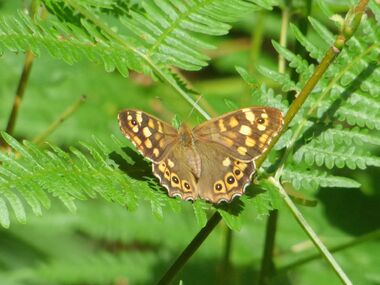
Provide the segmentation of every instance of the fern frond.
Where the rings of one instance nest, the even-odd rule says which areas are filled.
[[[82,16],[78,18],[76,23],[54,21],[50,16],[47,22],[37,19],[33,20],[28,16],[20,12],[17,17],[4,17],[0,19],[0,52],[9,51],[24,51],[29,50],[39,55],[45,49],[54,57],[71,64],[83,59],[98,63],[102,63],[108,72],[117,69],[122,75],[127,76],[130,69],[152,75],[151,64],[158,66],[171,65],[188,70],[196,70],[207,65],[208,57],[202,53],[204,49],[214,48],[203,39],[201,35],[218,36],[226,34],[230,28],[229,22],[236,21],[242,16],[258,8],[258,6],[242,0],[229,1],[225,0],[201,1],[183,3],[176,1],[161,0],[143,2],[142,7],[144,11],[129,10],[129,15],[120,18],[120,22],[124,27],[118,42],[99,27]],[[74,7],[80,7],[96,19],[99,12],[99,7],[110,9],[116,4],[112,1],[105,3],[101,6],[95,6],[99,2],[77,1]],[[45,0],[45,5],[60,18],[62,11],[72,10],[72,15],[78,14],[75,8],[60,2]],[[268,9],[268,1],[262,1],[264,6]]]
[[[299,166],[297,167],[294,166],[293,168],[288,166],[283,172],[282,177],[282,181],[290,181],[294,187],[298,190],[316,190],[320,187],[332,187],[353,188],[359,188],[361,184],[352,179],[345,177],[331,175],[324,171],[317,170],[313,170],[309,171],[305,169],[301,169]]]
[[[375,134],[371,133],[366,129],[361,129],[357,127],[350,129],[345,128],[341,125],[338,125],[333,128],[331,128],[321,133],[320,137],[325,143],[332,144],[343,144],[350,145],[354,144],[361,145],[369,145],[380,146],[380,137]]]
[[[207,65],[209,58],[201,52],[214,47],[200,37],[203,33],[205,35],[220,36],[226,34],[231,27],[227,23],[235,21],[248,12],[258,7],[240,0],[229,1],[225,0],[213,1],[191,1],[187,3],[183,3],[179,1],[149,1],[143,2],[143,7],[146,13],[136,12],[131,12],[132,19],[124,18],[121,21],[128,30],[135,35],[135,39],[139,46],[144,47],[148,56],[154,58],[156,62],[168,64],[187,70],[197,70]]]
[[[303,146],[295,152],[294,159],[297,163],[303,161],[309,165],[315,165],[320,166],[325,165],[329,169],[336,167],[340,168],[347,167],[351,169],[355,169],[357,168],[364,169],[370,166],[380,167],[380,157],[373,156],[367,151],[357,148],[353,145],[349,146],[345,145],[325,144],[319,140],[313,140],[313,141]]]
[[[116,43],[109,44],[103,36],[86,21],[82,21],[82,29],[70,24],[65,24],[52,20],[48,22],[40,21],[33,22],[30,17],[23,13],[19,12],[17,17],[4,17],[0,19],[0,51],[3,52],[10,50],[16,52],[21,52],[29,50],[38,55],[42,54],[42,50],[47,50],[52,57],[62,60],[69,64],[72,64],[80,60],[85,59],[95,63],[102,63],[108,72],[113,71],[116,67],[122,75],[128,76],[128,68],[140,72],[148,69],[142,58],[136,53]]]
[[[48,208],[50,204],[50,194],[63,202],[66,207],[72,211],[76,209],[74,200],[81,200],[100,196],[106,200],[116,202],[132,210],[137,207],[138,200],[145,200],[147,196],[155,206],[153,212],[161,212],[160,192],[151,191],[148,180],[141,181],[130,178],[118,169],[118,165],[107,156],[111,153],[92,146],[84,145],[89,152],[89,156],[75,148],[71,148],[71,154],[66,152],[55,146],[51,146],[51,150],[43,151],[31,143],[25,141],[23,146],[4,132],[4,138],[10,146],[21,154],[21,158],[0,153],[2,164],[0,168],[0,198],[10,204],[19,222],[25,222],[26,216],[24,202],[28,204],[34,214],[41,215],[42,208]],[[4,226],[9,226],[9,220],[6,207],[3,207],[0,223]]]

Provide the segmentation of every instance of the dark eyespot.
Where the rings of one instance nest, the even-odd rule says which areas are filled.
[[[266,121],[262,118],[260,118],[256,121],[260,124],[262,124]]]
[[[168,171],[166,171],[166,175],[169,176],[170,174],[170,172]]]
[[[136,120],[132,120],[131,123],[131,124],[135,126],[136,124],[137,126],[137,124]]]
[[[179,179],[175,176],[173,176],[172,179],[173,182],[177,184],[179,183]]]
[[[241,174],[241,171],[238,169],[237,168],[234,172],[236,176],[237,174],[237,176]]]
[[[190,185],[186,182],[185,181],[184,186],[185,188],[189,190],[190,189]]]
[[[221,183],[219,183],[215,185],[215,189],[218,191],[221,191],[223,187]]]
[[[235,161],[235,164],[238,165],[240,164],[240,161]]]
[[[227,179],[227,181],[229,184],[233,184],[235,182],[235,178],[233,176],[229,176]]]

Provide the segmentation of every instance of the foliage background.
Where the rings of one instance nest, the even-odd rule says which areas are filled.
[[[26,225],[12,220],[10,229],[0,229],[0,283],[5,284],[153,284],[201,228],[189,203],[180,203],[181,211],[171,211],[170,206],[152,215],[150,197],[131,212],[116,203],[99,199],[76,202],[77,212],[71,213],[54,198],[50,209],[44,209],[42,216],[27,215]],[[42,131],[67,107],[83,94],[87,95],[86,103],[48,138],[49,142],[66,149],[73,146],[83,150],[82,142],[94,145],[94,137],[106,145],[115,148],[111,134],[123,141],[117,125],[116,113],[125,107],[142,109],[170,122],[174,115],[183,120],[191,120],[194,125],[202,119],[196,114],[187,119],[192,108],[165,85],[134,73],[127,79],[116,72],[105,73],[104,67],[83,60],[70,66],[43,53],[35,61],[16,127],[15,137],[29,140]],[[254,66],[263,66],[277,70],[277,54],[270,41],[279,38],[281,19],[280,8],[272,11],[254,12],[242,18],[226,36],[206,38],[219,47],[207,53],[212,58],[210,66],[199,71],[185,73],[207,104],[206,108],[214,115],[239,107],[250,105],[254,100],[251,90],[235,70],[235,66],[242,66],[251,72],[257,81],[281,93],[281,85],[255,71]],[[334,169],[335,174],[353,178],[361,183],[361,188],[324,188],[304,193],[318,200],[318,206],[314,208],[303,207],[301,211],[326,245],[336,247],[378,230],[380,221],[378,211],[380,194],[376,186],[380,174],[378,168],[370,167],[365,170]],[[223,257],[228,229],[222,222],[197,252],[177,278],[187,284],[245,284],[255,279],[260,267],[265,230],[265,215],[269,210],[246,207],[241,218],[241,230],[233,234],[230,266],[226,269]],[[380,249],[378,239],[372,239],[338,252],[335,257],[355,284],[380,284]],[[285,208],[279,203],[280,212],[275,255],[276,265],[281,268],[316,252],[311,243]],[[317,284],[339,284],[339,280],[323,260],[318,259],[295,266],[284,272],[280,272],[272,279],[272,284]],[[12,105],[13,97],[24,58],[24,54],[7,52],[0,57],[0,122],[5,126]],[[17,10],[28,5],[23,1],[1,1],[0,15],[15,15]],[[313,3],[310,14],[332,30],[337,28],[324,16],[317,4]],[[301,27],[305,16],[303,3],[294,1],[294,20]],[[333,12],[344,14],[352,3],[331,1],[326,3]],[[264,36],[261,48],[256,52],[254,37],[261,29]],[[324,43],[311,30],[308,36],[317,46]],[[295,46],[294,35],[289,33],[290,47]],[[304,57],[313,62],[305,52]],[[373,152],[379,154],[378,146]],[[172,202],[174,208],[179,206]]]

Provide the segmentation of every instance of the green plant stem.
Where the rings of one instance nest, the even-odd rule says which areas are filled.
[[[234,234],[232,230],[226,226],[224,252],[221,267],[221,271],[219,275],[220,276],[220,280],[218,283],[222,285],[227,285],[231,283],[231,264],[230,260],[231,254],[232,245],[233,235]]]
[[[107,25],[104,22],[82,6],[75,0],[65,0],[65,2],[79,12],[106,34],[127,49],[138,55],[140,57],[150,66],[156,75],[174,89],[178,93],[195,109],[203,116],[207,119],[211,118],[187,93],[177,84],[175,80],[166,73],[163,69],[163,67],[158,66],[152,59],[149,55],[144,53],[138,48],[129,43],[128,43]]]
[[[248,71],[253,75],[256,71],[257,62],[259,57],[260,57],[261,48],[263,43],[264,38],[263,36],[266,18],[266,12],[264,11],[260,11],[262,12],[257,13],[257,22],[251,35],[252,40],[251,41],[249,53]]]
[[[162,285],[169,284],[178,272],[200,246],[216,226],[220,222],[221,218],[220,214],[217,211],[208,221],[205,227],[200,230],[199,232],[173,264],[156,285]]]
[[[35,56],[31,51],[26,51],[25,56],[23,68],[18,84],[12,108],[7,124],[6,128],[6,132],[11,135],[13,134],[18,115],[19,111],[29,78],[31,72],[32,66]],[[30,8],[30,12],[32,19],[36,14],[40,6],[40,0],[32,0]],[[0,146],[7,146],[7,143],[0,137]],[[45,15],[42,14],[43,19]]]
[[[25,57],[22,73],[19,80],[14,100],[10,116],[9,117],[8,122],[6,128],[6,132],[11,135],[13,134],[21,103],[25,93],[26,88],[30,74],[33,62],[35,57],[33,53],[31,51],[27,51]],[[2,146],[3,145],[7,144],[3,141],[2,142]]]
[[[278,210],[271,210],[267,222],[266,229],[265,242],[263,254],[263,257],[261,261],[261,267],[258,280],[258,284],[261,285],[268,284],[269,278],[273,273],[275,269],[273,259],[273,255],[275,244],[275,238],[277,226],[278,216]]]
[[[268,179],[279,191],[286,204],[297,221],[301,227],[309,237],[321,254],[331,266],[335,272],[341,280],[343,284],[351,285],[352,283],[345,273],[325,246],[311,227],[304,218],[303,216],[290,198],[287,194],[285,190],[279,182],[272,177],[268,178]]]
[[[286,7],[282,9],[282,20],[281,25],[280,40],[280,44],[282,47],[286,47],[287,45],[288,26],[289,24],[289,9]],[[286,66],[286,62],[284,57],[280,54],[279,57],[278,63],[278,68],[280,73],[285,73]]]
[[[38,144],[42,143],[45,139],[47,137],[56,129],[70,116],[84,103],[86,99],[86,95],[83,95],[78,99],[71,105],[54,121],[51,124],[45,131],[35,137],[33,140],[34,143]]]
[[[332,253],[338,252],[355,246],[371,240],[375,240],[380,238],[380,230],[376,230],[374,231],[369,233],[361,236],[357,238],[351,240],[347,242],[334,247],[328,248],[329,252]],[[280,267],[277,272],[279,274],[303,265],[307,263],[321,258],[321,254],[317,253],[316,254],[312,254],[287,265]]]

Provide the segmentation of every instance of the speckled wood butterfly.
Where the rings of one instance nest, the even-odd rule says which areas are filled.
[[[130,139],[144,157],[152,161],[153,172],[160,182],[168,191],[169,196],[178,196],[182,199],[187,200],[204,199],[212,203],[229,202],[235,197],[243,194],[246,186],[251,182],[252,176],[256,170],[255,161],[267,148],[271,141],[279,132],[283,125],[282,113],[276,109],[268,107],[250,107],[231,112],[203,123],[191,129],[184,124],[177,130],[170,125],[142,111],[127,109],[119,113],[118,118],[121,130],[126,137]]]

